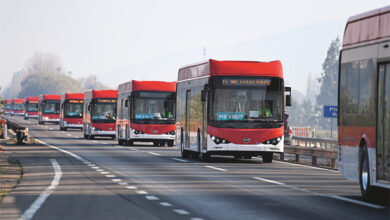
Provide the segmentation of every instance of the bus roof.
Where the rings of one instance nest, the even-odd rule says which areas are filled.
[[[39,97],[26,97],[26,101],[39,101]]]
[[[12,101],[12,99],[7,99],[4,101],[8,104],[10,104]]]
[[[128,82],[120,84],[118,87],[118,92],[120,93],[124,93],[134,91],[161,91],[172,92],[176,92],[176,82],[155,81],[141,81],[133,80]]]
[[[390,6],[387,6],[350,17],[346,25],[344,33],[343,42],[343,47],[361,44],[364,43],[383,40],[384,39],[390,39]]]
[[[62,98],[62,100],[77,99],[84,99],[84,93],[65,93],[61,96]]]
[[[278,77],[283,78],[283,73],[282,66],[280,61],[263,62],[257,61],[219,61],[211,59],[208,61],[196,64],[186,66],[179,69],[178,77],[178,81],[197,78],[207,76],[263,76]]]
[[[88,99],[97,98],[117,98],[118,91],[116,90],[89,90],[84,92],[84,98],[90,98]]]
[[[41,95],[40,98],[42,100],[61,100],[61,96],[60,95],[56,95],[46,94],[45,95]]]

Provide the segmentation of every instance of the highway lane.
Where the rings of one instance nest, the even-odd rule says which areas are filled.
[[[121,190],[130,186],[139,197],[144,199],[137,202],[153,214],[154,209],[148,209],[152,203],[152,208],[171,204],[172,208],[163,209],[162,212],[173,212],[180,216],[188,216],[188,218],[223,219],[286,218],[327,218],[366,219],[370,217],[385,219],[389,217],[387,208],[377,209],[352,202],[359,199],[359,189],[357,184],[347,181],[337,172],[320,169],[316,169],[284,163],[263,164],[260,160],[236,160],[226,157],[214,158],[212,162],[206,163],[190,159],[183,160],[179,157],[179,153],[175,148],[143,146],[122,147],[116,146],[116,141],[106,140],[83,140],[81,132],[76,131],[58,132],[58,126],[53,125],[41,126],[30,124],[33,120],[27,122],[17,119],[21,123],[28,123],[32,135],[50,144],[72,152],[84,158],[104,172],[108,172],[118,180],[121,187],[113,187],[93,175],[85,174],[90,180],[106,189],[132,201],[134,196]],[[350,201],[342,201],[338,198],[330,198],[335,195],[354,200]]]

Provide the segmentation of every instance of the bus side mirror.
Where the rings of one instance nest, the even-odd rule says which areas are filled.
[[[285,87],[285,98],[286,106],[290,106],[292,105],[291,94],[291,87]]]
[[[207,94],[207,90],[202,90],[201,93],[201,101],[204,102],[206,101]]]

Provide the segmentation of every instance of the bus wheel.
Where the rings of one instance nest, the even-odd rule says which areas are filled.
[[[65,127],[63,127],[63,131],[67,131],[67,128]]]
[[[88,139],[88,135],[84,134],[84,139]]]
[[[130,140],[128,142],[127,140],[127,145],[132,146],[134,145],[134,142]]]
[[[271,152],[264,152],[263,154],[262,152],[262,157],[263,163],[272,163],[273,157],[273,153]]]
[[[124,143],[124,141],[118,138],[118,145],[123,145]]]
[[[153,142],[153,146],[159,146],[159,142],[155,141]]]
[[[111,140],[115,140],[116,136],[111,136]]]
[[[60,131],[63,131],[63,129],[60,125]]]
[[[185,144],[181,143],[181,154],[182,158],[189,158],[190,157],[190,153],[186,150],[184,150],[184,145]]]
[[[88,138],[92,140],[92,139],[96,138],[92,135],[89,135]]]
[[[368,200],[370,200],[376,197],[376,194],[378,190],[378,188],[371,186],[370,180],[369,163],[367,147],[365,145],[362,151],[361,156],[359,174],[359,178],[360,188],[363,199]]]
[[[173,147],[174,143],[173,139],[172,141],[171,139],[169,142],[168,140],[168,145],[169,147]]]
[[[206,161],[210,161],[211,158],[210,153],[206,152],[207,153],[200,152],[199,154],[199,158],[203,161],[208,162]]]

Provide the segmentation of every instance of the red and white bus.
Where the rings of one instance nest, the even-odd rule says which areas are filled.
[[[61,96],[59,95],[53,95],[45,94],[47,95],[42,95],[39,97],[38,114],[38,124],[43,124],[47,122],[49,122],[57,124],[59,123],[60,110],[60,106]]]
[[[377,191],[377,187],[390,188],[390,6],[361,14],[351,17],[347,22],[344,34],[342,49],[340,53],[338,102],[339,109],[338,126],[339,159],[338,164],[340,172],[347,178],[360,183],[362,195],[366,198],[373,198]]]
[[[24,105],[25,109],[25,113],[24,118],[26,120],[30,118],[38,118],[38,111],[39,97],[26,97]]]
[[[211,59],[205,62],[184,67],[179,70],[177,86],[177,135],[176,142],[178,147],[181,151],[182,157],[199,156],[203,160],[208,160],[211,155],[231,155],[237,159],[242,158],[249,159],[253,156],[262,156],[264,163],[272,163],[273,153],[279,153],[284,152],[284,126],[283,122],[285,101],[284,96],[285,89],[281,61],[266,62],[246,61],[219,61]],[[290,106],[290,96],[286,96],[286,103]]]
[[[117,97],[118,93],[117,90],[91,90],[84,93],[83,121],[83,126],[84,138],[92,139],[97,136],[106,136],[115,139],[116,133],[116,109]]]
[[[4,113],[7,114],[12,114],[12,100],[10,99],[6,99],[4,103]]]
[[[14,98],[13,100],[12,98],[12,111],[11,115],[16,115],[23,116],[25,112],[24,105],[25,99]]]
[[[82,130],[83,126],[83,112],[84,94],[82,93],[66,93],[61,96],[60,113],[60,129],[61,131],[65,131],[69,128],[73,128],[80,129]]]
[[[118,90],[118,100],[117,107],[118,111],[117,126],[117,131],[118,143],[121,145],[125,144],[133,145],[134,142],[152,142],[156,146],[166,145],[173,146],[175,138],[175,126],[176,96],[176,82],[148,81],[138,81],[134,80],[129,82],[119,85]]]

